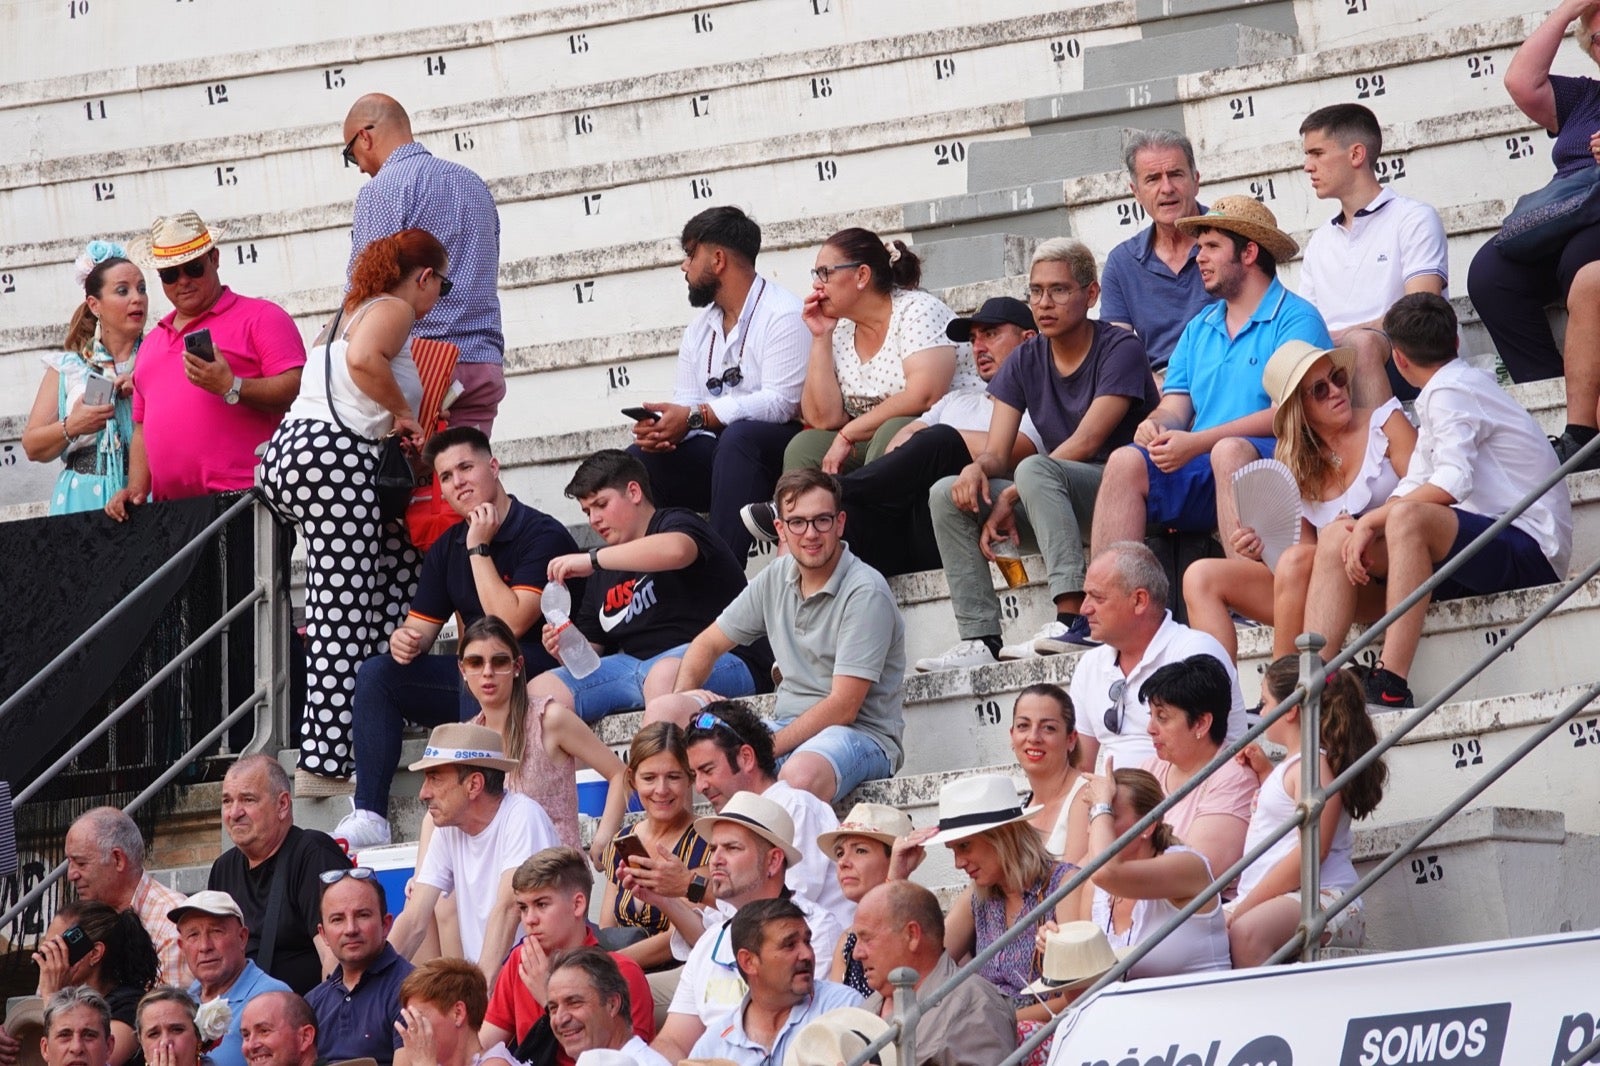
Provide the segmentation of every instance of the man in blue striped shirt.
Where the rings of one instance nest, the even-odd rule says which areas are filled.
[[[448,341],[461,349],[455,377],[463,391],[448,410],[450,426],[471,425],[488,435],[506,390],[503,371],[504,343],[497,286],[500,224],[495,202],[485,182],[474,171],[457,163],[436,158],[413,137],[408,114],[396,100],[384,94],[369,94],[355,101],[343,124],[344,158],[372,178],[355,199],[350,266],[371,241],[413,227],[426,229],[443,244],[449,256],[449,277],[454,286],[414,328],[412,335]]]

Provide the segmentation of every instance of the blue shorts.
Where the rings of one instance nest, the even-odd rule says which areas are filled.
[[[795,754],[803,752],[818,755],[827,761],[835,774],[836,782],[835,802],[864,781],[889,778],[892,774],[889,758],[877,741],[865,732],[843,725],[833,725],[827,727],[792,751],[778,760],[779,767]],[[768,721],[769,728],[775,733],[790,721]]]
[[[1140,448],[1146,460],[1149,488],[1147,500],[1147,521],[1151,524],[1186,532],[1211,532],[1217,528],[1216,482],[1209,454],[1197,456],[1181,467],[1169,473],[1159,470],[1144,449]],[[1275,437],[1246,437],[1262,458],[1272,458],[1277,444]]]
[[[1467,561],[1435,590],[1433,599],[1442,600],[1507,591],[1554,583],[1560,580],[1534,538],[1516,526],[1508,526]],[[1491,526],[1497,519],[1452,507],[1458,521],[1458,532],[1448,554],[1435,570],[1463,551],[1475,539]]]
[[[643,684],[652,667],[663,659],[681,659],[689,645],[684,643],[644,661],[620,652],[601,657],[598,669],[581,679],[574,679],[566,667],[559,667],[552,672],[573,695],[575,712],[587,723],[592,724],[610,714],[641,708],[644,704]],[[704,686],[731,698],[755,694],[756,687],[749,669],[742,659],[730,652],[718,658]]]

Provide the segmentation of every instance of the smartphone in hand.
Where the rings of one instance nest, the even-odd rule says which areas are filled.
[[[200,329],[185,335],[184,340],[185,351],[207,362],[215,362],[216,354],[209,329]]]
[[[74,925],[63,932],[61,936],[68,949],[68,966],[74,965],[92,951],[94,942],[80,926]]]
[[[87,374],[83,401],[85,405],[94,406],[102,406],[113,402],[115,393],[115,385],[114,380],[96,372],[91,372]]]
[[[653,421],[659,421],[662,416],[660,412],[641,407],[628,407],[622,409],[621,413],[635,422],[648,420]]]
[[[613,845],[614,851],[620,863],[625,864],[632,858],[644,859],[649,857],[644,841],[635,835],[614,837]]]

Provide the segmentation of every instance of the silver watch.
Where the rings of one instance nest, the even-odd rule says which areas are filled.
[[[241,380],[236,374],[230,386],[223,395],[223,398],[228,405],[236,405],[240,402],[241,396]]]

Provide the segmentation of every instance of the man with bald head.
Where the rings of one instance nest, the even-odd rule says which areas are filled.
[[[461,350],[455,376],[463,391],[447,411],[450,426],[471,425],[489,435],[505,386],[503,373],[504,341],[497,288],[500,224],[495,202],[486,184],[475,172],[457,163],[438,159],[413,138],[409,116],[398,102],[385,94],[369,94],[357,100],[343,122],[344,158],[373,179],[359,191],[354,210],[350,266],[371,241],[413,227],[428,230],[447,249],[450,292],[413,326],[413,336],[448,341]]]
[[[154,880],[144,869],[145,844],[140,829],[128,815],[115,807],[96,807],[79,816],[70,826],[64,841],[68,879],[82,900],[104,903],[117,911],[134,909],[151,938],[160,961],[161,983],[184,986],[193,978],[181,958],[176,927],[167,914],[186,900],[184,895]]]
[[[291,992],[266,992],[251,999],[244,1007],[240,1025],[241,1049],[248,1066],[314,1066],[318,1059],[318,1030],[316,1018],[305,1000]]]

